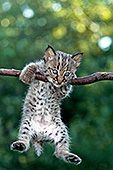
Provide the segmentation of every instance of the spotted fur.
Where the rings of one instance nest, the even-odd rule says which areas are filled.
[[[60,112],[60,105],[61,99],[67,96],[71,90],[71,85],[69,84],[70,80],[76,77],[75,72],[80,63],[82,57],[82,53],[78,53],[74,55],[63,53],[65,52],[56,51],[56,53],[52,47],[48,46],[45,53],[43,60],[35,63],[31,63],[26,66],[22,71],[20,78],[24,83],[30,84],[30,86],[24,102],[22,118],[18,137],[18,141],[14,142],[11,146],[11,150],[16,150],[21,152],[29,150],[29,144],[31,140],[34,148],[37,155],[40,156],[42,152],[42,147],[44,142],[52,142],[55,147],[55,155],[59,158],[65,160],[63,161],[72,162],[77,165],[82,161],[77,155],[70,153],[69,148],[69,138],[67,129],[64,123],[62,122]],[[39,72],[48,78],[48,82],[45,82],[35,79],[35,72]]]

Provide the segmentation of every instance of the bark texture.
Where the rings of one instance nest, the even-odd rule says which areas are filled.
[[[77,78],[76,78],[72,80],[71,80],[70,84],[75,85],[84,85],[93,83],[98,81],[107,80],[113,80],[113,73],[111,72],[97,72],[88,76]],[[12,76],[19,77],[19,76],[21,72],[21,70],[9,69],[0,69],[0,75],[7,76]],[[40,74],[41,73],[36,73],[36,77],[35,78],[39,80],[46,81],[47,83],[47,80],[45,76]]]

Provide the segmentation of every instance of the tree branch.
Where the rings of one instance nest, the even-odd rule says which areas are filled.
[[[98,81],[105,80],[113,80],[113,73],[111,72],[97,72],[95,73],[85,77],[77,78],[76,78],[70,81],[72,82],[69,82],[73,85],[84,85],[93,83]],[[19,76],[21,72],[21,70],[9,69],[0,69],[0,75],[7,76],[12,76],[19,77]],[[45,76],[40,74],[41,73],[37,73],[35,78],[39,80],[41,80],[47,82],[47,80]]]

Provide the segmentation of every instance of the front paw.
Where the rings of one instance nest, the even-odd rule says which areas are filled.
[[[31,63],[25,67],[22,71],[19,78],[20,78],[20,80],[27,84],[31,83],[35,78],[36,68],[36,67],[35,63]]]
[[[16,150],[22,152],[26,150],[26,147],[24,143],[22,142],[16,141],[18,142],[14,142],[11,146],[11,150]]]

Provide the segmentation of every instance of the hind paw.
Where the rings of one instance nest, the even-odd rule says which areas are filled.
[[[82,159],[81,161],[81,157],[80,159],[77,155],[71,154],[67,156],[66,155],[65,159],[67,162],[71,162],[77,165],[81,163]]]

